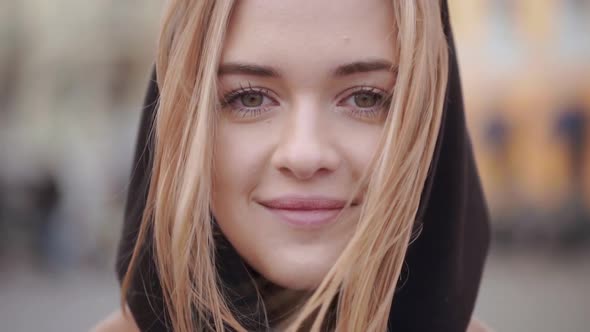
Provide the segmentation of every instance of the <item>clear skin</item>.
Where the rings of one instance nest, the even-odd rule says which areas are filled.
[[[393,13],[390,1],[380,0],[280,0],[249,0],[239,2],[232,15],[221,61],[219,76],[221,102],[215,142],[215,172],[212,210],[222,231],[239,253],[251,266],[268,279],[286,288],[300,290],[316,287],[340,254],[353,233],[360,211],[361,195],[355,198],[355,205],[342,210],[341,217],[335,222],[311,228],[294,227],[260,203],[264,201],[289,196],[346,200],[351,196],[358,180],[367,168],[378,146],[387,109],[387,99],[395,84],[395,75],[389,66],[396,63],[394,48]],[[361,66],[341,68],[358,62],[374,64],[369,68]],[[274,72],[254,70],[256,65],[271,68]],[[234,64],[248,64],[247,70]]]

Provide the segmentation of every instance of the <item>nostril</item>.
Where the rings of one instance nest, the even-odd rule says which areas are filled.
[[[271,162],[275,168],[285,175],[294,177],[303,180],[307,180],[313,177],[327,175],[333,172],[338,168],[341,158],[333,143],[317,136],[313,134],[303,132],[298,135],[283,140],[276,148],[273,154]]]
[[[331,171],[326,168],[320,167],[310,164],[303,164],[301,165],[294,165],[282,167],[280,169],[281,173],[288,176],[292,176],[300,180],[306,180],[320,176],[328,175]]]

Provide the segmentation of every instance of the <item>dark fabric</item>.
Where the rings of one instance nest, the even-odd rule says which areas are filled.
[[[408,274],[403,285],[396,294],[390,315],[390,331],[442,331],[457,332],[466,330],[474,308],[490,239],[489,217],[480,182],[465,121],[463,101],[455,47],[449,17],[447,3],[444,1],[442,14],[450,50],[450,68],[446,103],[436,149],[431,166],[430,173],[422,195],[420,212],[416,222],[422,222],[422,232],[409,248],[406,258]]]
[[[120,240],[116,262],[117,275],[121,283],[131,260],[131,258],[138,235],[143,212],[146,203],[149,184],[149,174],[151,169],[153,150],[152,131],[159,94],[156,81],[155,70],[153,70],[148,89],[144,102],[139,128],[135,153],[126,203],[122,236]],[[149,233],[138,260],[138,268],[134,274],[131,289],[127,298],[128,305],[141,331],[167,331],[166,316],[162,293],[152,254],[151,233]]]
[[[414,332],[436,331],[443,332],[464,332],[470,320],[477,295],[489,242],[489,217],[482,191],[465,122],[461,87],[454,45],[446,1],[443,1],[442,15],[450,48],[450,71],[445,109],[430,173],[423,191],[417,222],[421,233],[410,247],[406,259],[405,277],[396,294],[390,315],[389,329],[393,331]],[[121,281],[126,270],[136,239],[146,198],[149,181],[151,146],[150,132],[155,114],[158,91],[153,73],[145,101],[141,120],[126,209],[124,226],[117,259],[117,274]],[[128,302],[131,312],[142,331],[167,331],[166,318],[161,292],[151,253],[151,241],[144,245]],[[224,276],[235,281],[244,271],[243,265],[236,261],[235,252],[223,250],[220,257],[227,257],[227,266],[220,267]]]

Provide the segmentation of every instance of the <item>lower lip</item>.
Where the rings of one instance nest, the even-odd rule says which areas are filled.
[[[342,210],[343,209],[332,209],[310,210],[296,210],[276,209],[265,207],[267,209],[277,216],[283,221],[297,228],[309,229],[313,229],[328,225],[335,221]]]

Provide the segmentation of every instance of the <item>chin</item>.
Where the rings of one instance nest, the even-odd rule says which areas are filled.
[[[324,277],[327,273],[334,262],[332,261],[301,259],[286,258],[271,260],[263,263],[264,265],[259,271],[265,278],[278,285],[285,288],[295,290],[311,290],[316,288],[321,282]]]

